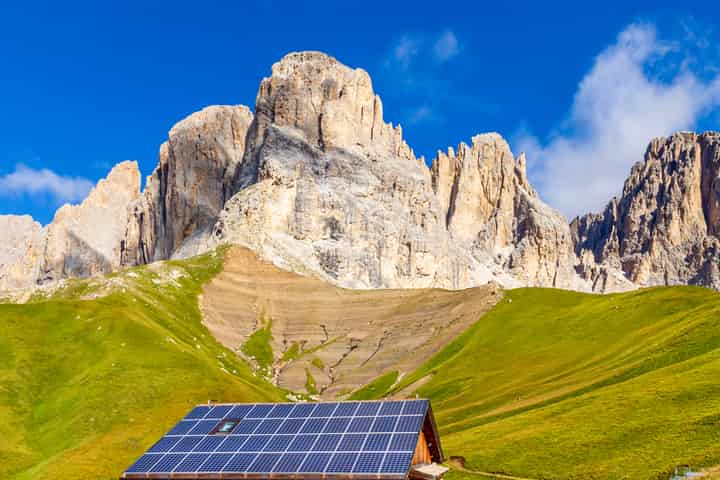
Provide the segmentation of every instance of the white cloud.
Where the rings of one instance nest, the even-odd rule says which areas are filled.
[[[683,55],[677,43],[671,44],[659,41],[654,26],[646,24],[633,24],[620,33],[615,43],[604,50],[595,60],[593,67],[580,82],[567,120],[559,133],[544,142],[526,132],[515,139],[515,150],[526,150],[531,172],[545,200],[571,217],[590,211],[598,211],[614,195],[619,193],[632,164],[640,160],[648,143],[654,137],[669,135],[675,131],[694,128],[699,120],[720,104],[720,77],[704,80],[689,70],[686,59],[677,63],[667,57]],[[651,71],[663,71],[663,79],[652,76]]]
[[[408,35],[404,35],[396,45],[393,50],[393,60],[404,69],[409,68],[413,60],[417,55],[419,42],[418,40]]]
[[[446,31],[437,39],[433,46],[433,57],[437,62],[442,63],[458,55],[460,50],[458,40],[454,32],[450,31]]]
[[[48,169],[37,170],[18,163],[14,171],[0,177],[0,195],[6,196],[24,194],[32,195],[49,194],[59,202],[75,202],[83,200],[93,187],[93,183],[87,178],[62,176]]]

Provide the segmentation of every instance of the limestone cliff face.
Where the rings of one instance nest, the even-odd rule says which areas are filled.
[[[415,156],[402,137],[401,129],[384,122],[381,100],[374,94],[366,71],[346,67],[333,58],[315,51],[288,55],[272,67],[272,76],[263,80],[258,93],[255,119],[250,127],[245,155],[235,183],[238,193],[226,204],[207,247],[227,241],[248,246],[277,264],[296,271],[315,274],[342,286],[354,288],[423,287],[463,288],[496,280],[506,285],[578,286],[567,220],[541,203],[527,181],[522,158],[516,162],[506,142],[495,133],[476,137],[471,148],[461,144],[457,154],[441,155],[434,163],[432,172]]]
[[[451,148],[447,153],[439,152],[432,165],[433,187],[439,199],[447,228],[453,240],[471,250],[475,258],[485,263],[492,262],[499,265],[522,285],[551,286],[565,288],[584,288],[574,271],[575,261],[571,234],[565,217],[542,202],[527,179],[525,157],[521,154],[515,160],[506,141],[496,133],[474,136],[471,147],[461,142],[456,151]]]
[[[573,221],[572,226],[576,244],[576,251],[582,262],[582,273],[595,284],[596,292],[617,289],[615,283],[618,279],[642,286],[684,284],[702,285],[720,289],[720,144],[720,133],[695,134],[683,131],[668,138],[659,138],[652,141],[646,150],[644,162],[635,165],[625,183],[621,197],[610,200],[603,213],[586,215]],[[606,286],[608,276],[614,280]]]
[[[0,244],[0,292],[32,287],[38,276],[42,259],[45,236],[42,226],[29,216],[4,215],[0,217],[0,236],[2,240]]]
[[[110,272],[119,268],[120,264],[122,243],[128,221],[128,206],[139,197],[140,189],[140,173],[136,162],[123,162],[114,167],[106,179],[100,181],[85,200],[79,205],[65,205],[57,211],[51,224],[46,227],[43,257],[37,283],[50,283],[66,277],[83,277]]]
[[[451,288],[489,280],[492,276],[477,266],[466,252],[456,252],[448,240],[426,166],[416,159],[402,137],[400,129],[383,122],[381,100],[373,93],[368,73],[358,69],[351,69],[322,53],[306,52],[289,55],[272,67],[273,75],[263,80],[258,93],[255,119],[251,125],[245,157],[236,184],[239,191],[226,205],[214,230],[210,246],[223,242],[240,243],[249,246],[277,264],[296,271],[314,274],[343,286],[358,288],[428,286],[440,283]]]
[[[161,145],[158,166],[148,178],[144,194],[132,207],[123,246],[122,261],[123,265],[136,265],[170,258],[180,250],[187,239],[206,235],[216,220],[226,201],[233,192],[233,182],[245,150],[245,140],[248,128],[253,116],[246,106],[212,106],[195,113],[178,123],[169,131],[169,140]],[[198,252],[191,248],[184,256],[188,256]]]

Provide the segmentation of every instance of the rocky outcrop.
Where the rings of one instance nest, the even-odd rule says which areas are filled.
[[[160,147],[159,164],[148,178],[143,196],[133,206],[123,245],[122,260],[123,265],[137,265],[170,258],[175,254],[187,256],[197,253],[194,247],[209,231],[226,201],[234,192],[234,181],[244,154],[247,131],[253,116],[246,106],[211,106],[191,115],[174,126],[169,133],[169,139]],[[195,239],[193,244],[182,251],[183,244],[188,239]]]
[[[29,216],[3,215],[0,218],[0,236],[2,240],[0,244],[0,292],[27,288],[33,286],[38,276],[42,259],[44,244],[44,232],[42,226]]]
[[[652,141],[646,151],[644,161],[633,166],[620,197],[612,199],[601,214],[589,214],[572,222],[577,254],[581,260],[581,273],[594,284],[594,291],[611,291],[633,285],[644,286],[686,284],[703,285],[720,290],[720,133],[697,134],[683,131],[668,138],[659,138]]]
[[[473,252],[473,256],[483,263],[493,262],[511,275],[519,284],[583,289],[574,271],[575,261],[571,234],[565,217],[542,202],[527,179],[525,157],[521,154],[515,160],[506,141],[496,133],[474,136],[471,147],[461,142],[456,151],[451,148],[447,153],[439,152],[432,165],[432,182],[441,206],[441,213],[452,239]]]
[[[106,179],[100,181],[85,200],[79,205],[65,205],[57,211],[53,220],[45,229],[45,243],[42,261],[37,283],[50,283],[66,277],[83,277],[110,272],[120,267],[123,240],[128,222],[128,206],[139,197],[140,189],[140,174],[137,163],[128,161],[121,163],[114,167]]]
[[[273,66],[271,76],[261,81],[254,114],[245,106],[213,106],[196,113],[175,125],[160,149],[159,163],[140,195],[137,165],[125,162],[116,168],[81,205],[61,207],[52,223],[43,230],[29,218],[0,217],[0,282],[0,290],[113,271],[121,267],[193,255],[224,243],[240,243],[287,270],[313,275],[348,288],[465,288],[495,281],[506,287],[529,285],[604,292],[625,290],[639,286],[691,283],[720,289],[720,225],[719,134],[682,133],[650,143],[643,163],[634,166],[621,196],[611,201],[603,212],[578,218],[569,226],[563,216],[543,203],[527,179],[524,155],[515,156],[498,133],[476,135],[471,142],[439,153],[429,169],[404,141],[401,128],[384,120],[382,103],[365,71],[348,67],[320,52],[291,53]]]
[[[506,142],[494,133],[475,137],[472,148],[461,144],[457,157],[452,151],[437,158],[431,173],[422,159],[418,160],[402,138],[402,130],[384,121],[381,101],[374,93],[366,71],[346,67],[333,58],[315,51],[288,55],[272,67],[272,76],[263,80],[258,93],[255,118],[250,128],[246,152],[236,182],[238,193],[226,204],[207,247],[226,242],[243,244],[261,253],[263,257],[291,270],[314,274],[342,286],[353,288],[408,287],[464,288],[496,280],[506,285],[578,286],[567,221],[542,203],[527,182],[523,159],[515,161]]]

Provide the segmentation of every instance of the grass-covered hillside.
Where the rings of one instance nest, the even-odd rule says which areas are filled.
[[[48,298],[38,297],[24,305],[0,304],[0,479],[114,479],[193,404],[208,400],[245,401],[280,398],[278,391],[252,375],[246,364],[220,345],[201,324],[197,298],[202,284],[221,268],[221,256],[210,254],[187,261],[166,263],[135,269],[102,280],[73,282]]]
[[[404,377],[394,391],[409,387],[432,399],[447,455],[464,456],[467,470],[506,473],[528,478],[577,479],[622,479],[667,478],[676,465],[709,466],[720,463],[720,294],[693,286],[643,290],[625,294],[601,296],[546,289],[523,289],[507,292],[506,297],[492,311],[412,375]],[[480,478],[460,472],[453,472],[451,478]]]

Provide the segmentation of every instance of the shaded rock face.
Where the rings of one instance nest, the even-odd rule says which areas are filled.
[[[106,179],[100,181],[85,200],[79,205],[65,205],[57,211],[53,220],[45,229],[45,243],[43,257],[37,283],[50,283],[66,277],[83,277],[110,272],[120,267],[122,242],[128,221],[128,206],[139,197],[140,189],[140,173],[136,162],[123,162],[114,167]]]
[[[496,280],[506,285],[577,286],[569,227],[564,217],[543,205],[527,182],[523,158],[515,161],[506,142],[498,134],[478,135],[470,148],[461,144],[457,153],[440,154],[430,171],[422,159],[418,160],[402,138],[401,128],[384,123],[381,100],[373,93],[369,76],[362,70],[349,68],[319,52],[292,53],[273,66],[272,76],[263,80],[258,93],[256,115],[249,130],[246,152],[235,184],[240,191],[227,203],[205,248],[224,242],[244,244],[275,263],[295,271],[315,274],[339,285],[352,288],[407,287],[463,288]]]
[[[0,244],[0,292],[31,287],[37,279],[42,259],[45,235],[41,225],[28,216],[2,215],[0,219],[0,236],[2,240]]]
[[[206,235],[229,197],[233,193],[233,182],[243,158],[247,131],[253,116],[246,106],[211,106],[191,115],[174,126],[169,133],[169,139],[160,147],[159,164],[148,178],[144,193],[132,207],[123,246],[122,261],[123,265],[136,265],[170,258],[181,249],[186,239]],[[191,247],[183,256],[189,256],[198,252]]]
[[[653,140],[647,148],[644,161],[635,165],[624,185],[622,196],[611,200],[602,213],[587,215],[574,220],[572,226],[576,244],[576,252],[581,261],[580,272],[593,283],[595,291],[609,291],[626,286],[631,282],[639,286],[691,284],[720,289],[720,242],[720,133],[699,134],[683,132],[668,137]]]

